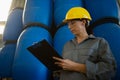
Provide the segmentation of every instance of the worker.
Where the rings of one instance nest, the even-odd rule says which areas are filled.
[[[87,29],[89,25],[89,22],[92,20],[90,15],[88,11],[85,8],[81,7],[72,7],[66,14],[66,16],[63,22],[68,24],[68,27],[70,30],[75,36],[75,38],[67,42],[64,46],[62,55],[63,57],[63,59],[61,59],[57,57],[53,57],[53,59],[58,60],[54,63],[56,64],[62,68],[63,70],[60,71],[60,80],[111,80],[112,77],[114,77],[116,69],[116,62],[113,55],[111,51],[108,43],[104,38],[96,37],[92,34],[86,33],[88,32]]]

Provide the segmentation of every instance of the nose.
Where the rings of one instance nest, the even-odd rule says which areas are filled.
[[[72,24],[71,23],[69,20],[68,24],[68,28],[70,28]]]
[[[71,27],[71,25],[69,23],[68,26],[69,30]]]
[[[74,26],[72,25],[68,25],[68,27],[70,30],[73,29]]]

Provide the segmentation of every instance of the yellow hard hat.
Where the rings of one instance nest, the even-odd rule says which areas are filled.
[[[65,22],[66,22],[73,19],[83,19],[92,20],[90,15],[88,11],[84,8],[80,7],[74,7],[69,10],[68,11],[66,14],[66,16],[64,20],[62,21]]]

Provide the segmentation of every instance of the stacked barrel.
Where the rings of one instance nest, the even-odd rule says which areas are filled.
[[[54,40],[53,44],[54,42],[54,47],[59,54],[61,55],[62,54],[62,50],[64,45],[67,41],[72,39],[74,36],[70,31],[68,28],[68,25],[64,24],[62,24],[62,22],[65,17],[67,11],[71,8],[77,6],[83,6],[83,4],[82,0],[54,0],[54,17],[55,25],[57,28],[56,32],[54,36]]]
[[[118,24],[119,22],[118,18],[119,19],[118,13],[119,11],[118,6],[116,0],[93,0],[91,3],[91,0],[85,0],[85,6],[86,8],[90,13],[92,17],[92,23],[90,27],[92,28],[95,35],[96,36],[102,37],[106,39],[108,42],[110,46],[114,56],[115,56],[116,61],[117,65],[117,70],[116,75],[114,80],[120,80],[120,75],[119,77],[120,73],[120,50],[119,52],[120,48],[120,25]]]
[[[9,14],[5,27],[3,35],[3,40],[5,43],[0,52],[0,76],[1,78],[12,77],[12,67],[15,53],[17,40],[22,30],[23,26],[22,21],[22,17],[23,9],[19,8],[16,8],[12,10]]]
[[[20,35],[18,41],[16,49],[15,57],[13,67],[13,79],[16,80],[50,80],[50,71],[34,56],[27,50],[28,47],[35,43],[44,39],[46,39],[51,45],[52,41],[52,38],[50,33],[49,30],[51,26],[52,22],[52,10],[53,2],[50,0],[26,0],[25,5],[23,16],[23,21],[24,29]]]

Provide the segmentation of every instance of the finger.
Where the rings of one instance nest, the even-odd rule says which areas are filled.
[[[67,70],[67,69],[63,67],[63,70]]]
[[[62,67],[62,63],[58,62],[56,62],[54,63],[60,67]]]
[[[60,65],[62,63],[58,62],[55,62],[55,64]]]
[[[52,58],[58,61],[61,61],[62,63],[63,59],[56,57],[54,57]]]

